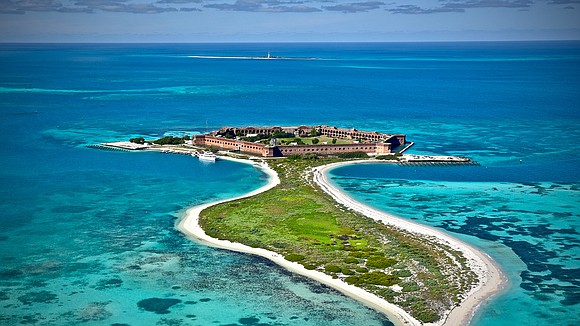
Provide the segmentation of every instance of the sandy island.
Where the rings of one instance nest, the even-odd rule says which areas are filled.
[[[407,231],[436,237],[440,242],[454,249],[462,252],[468,261],[469,265],[478,276],[480,282],[461,303],[446,313],[439,323],[426,325],[442,325],[446,326],[467,325],[480,305],[503,289],[507,281],[497,264],[486,254],[436,229],[402,219],[371,208],[350,198],[331,185],[325,175],[328,171],[341,165],[370,162],[376,163],[376,161],[358,161],[337,163],[321,166],[313,169],[314,180],[321,188],[338,202],[366,216]],[[280,255],[272,251],[251,247],[238,243],[212,238],[205,233],[198,223],[200,213],[206,208],[221,203],[249,197],[271,189],[280,183],[277,173],[264,162],[258,163],[253,161],[229,158],[225,159],[251,164],[261,169],[270,176],[268,183],[258,189],[238,197],[195,206],[187,210],[185,216],[179,220],[176,226],[179,230],[196,241],[211,246],[256,255],[266,258],[290,271],[307,277],[334,288],[372,308],[384,314],[397,326],[406,325],[423,325],[418,321],[401,308],[375,295],[318,271],[308,270],[298,263],[287,261]]]

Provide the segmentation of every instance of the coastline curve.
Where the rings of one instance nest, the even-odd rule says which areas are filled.
[[[447,326],[468,325],[481,305],[500,293],[507,287],[507,278],[497,263],[486,253],[435,228],[407,220],[401,218],[373,208],[356,201],[342,192],[331,184],[327,177],[327,173],[331,170],[345,165],[356,164],[381,163],[374,160],[363,160],[361,161],[341,162],[324,165],[312,169],[313,178],[323,191],[329,195],[336,201],[355,211],[380,222],[411,232],[429,236],[433,236],[443,244],[463,253],[468,262],[470,267],[478,276],[479,284],[468,293],[466,298],[454,307],[446,312],[445,317],[435,325]]]

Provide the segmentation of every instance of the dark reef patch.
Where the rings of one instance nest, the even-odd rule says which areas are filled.
[[[26,305],[29,305],[33,303],[52,303],[57,299],[57,295],[48,291],[41,291],[39,292],[30,292],[18,297],[19,301]]]
[[[147,311],[153,312],[157,314],[166,314],[170,313],[169,308],[181,302],[181,300],[177,299],[171,299],[153,298],[149,298],[140,301],[137,303],[138,307]]]
[[[52,212],[57,213],[82,213],[91,210],[91,208],[89,207],[83,206],[65,205],[67,206],[62,206],[56,207],[52,209]]]
[[[246,317],[245,318],[241,318],[237,321],[241,324],[244,325],[255,325],[259,322],[259,318],[253,317]]]

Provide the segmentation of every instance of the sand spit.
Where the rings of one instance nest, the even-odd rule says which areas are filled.
[[[321,188],[338,202],[357,212],[381,222],[411,232],[435,237],[441,243],[463,253],[470,267],[478,276],[479,284],[468,293],[466,298],[456,306],[446,313],[443,319],[435,325],[453,326],[469,324],[477,309],[485,302],[503,290],[507,283],[507,279],[495,261],[487,254],[437,229],[416,223],[374,209],[356,201],[341,192],[330,183],[326,174],[330,170],[346,164],[354,164],[377,163],[377,161],[358,161],[335,163],[318,167],[313,169],[314,180]]]
[[[270,176],[269,183],[256,190],[239,197],[205,204],[193,207],[187,210],[185,216],[177,222],[178,229],[196,241],[206,245],[260,256],[268,259],[292,272],[302,275],[338,290],[345,294],[386,315],[392,323],[398,326],[407,325],[419,325],[421,324],[402,309],[390,303],[375,295],[337,279],[318,271],[308,270],[298,263],[287,261],[282,256],[275,252],[259,248],[254,248],[238,243],[213,238],[207,235],[200,226],[198,222],[200,213],[206,208],[224,202],[250,197],[273,188],[280,183],[277,173],[273,170],[265,163],[256,163],[252,161],[219,157],[222,158],[255,165],[260,168]]]
[[[409,231],[436,237],[443,243],[464,253],[474,271],[478,274],[481,281],[479,286],[470,292],[468,297],[459,305],[448,312],[444,320],[436,325],[467,325],[479,305],[501,290],[506,281],[501,271],[489,256],[446,234],[435,229],[401,219],[373,209],[355,201],[340,192],[329,183],[325,175],[326,171],[344,164],[353,164],[353,162],[346,162],[318,167],[313,170],[314,180],[322,189],[340,203],[350,208],[374,219]],[[399,307],[375,295],[318,271],[308,270],[298,263],[287,261],[281,255],[269,250],[251,247],[238,243],[212,238],[205,233],[198,223],[200,214],[205,208],[224,202],[250,197],[273,188],[281,182],[277,174],[264,162],[258,163],[253,161],[221,157],[226,159],[254,165],[262,170],[270,176],[268,183],[260,188],[251,192],[238,197],[205,204],[193,207],[187,210],[185,216],[179,220],[176,226],[179,230],[196,241],[211,246],[256,255],[266,258],[290,271],[307,277],[334,288],[372,308],[385,314],[389,320],[398,326],[405,325],[423,325]]]

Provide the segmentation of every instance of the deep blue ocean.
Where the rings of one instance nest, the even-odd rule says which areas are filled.
[[[0,325],[78,325],[389,325],[387,318],[333,290],[290,273],[261,258],[205,247],[189,240],[173,228],[177,219],[191,206],[248,192],[266,183],[266,176],[251,166],[224,161],[206,165],[191,157],[156,153],[106,152],[85,146],[139,136],[150,138],[207,132],[224,126],[325,124],[371,131],[403,133],[416,144],[409,153],[470,156],[482,165],[437,167],[430,166],[354,165],[331,171],[332,181],[356,199],[393,214],[442,229],[488,252],[503,267],[511,283],[506,292],[479,310],[473,325],[578,325],[580,303],[580,42],[476,42],[472,43],[269,44],[0,44]],[[264,56],[269,50],[271,55],[315,60],[257,60],[193,58],[189,56]]]

